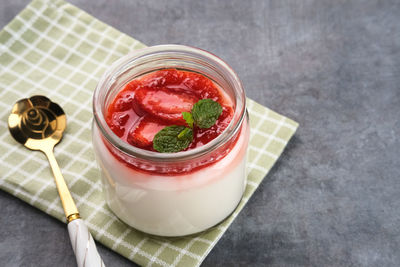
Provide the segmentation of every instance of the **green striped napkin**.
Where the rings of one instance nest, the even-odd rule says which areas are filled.
[[[0,32],[0,104],[1,108],[0,133],[0,188],[10,193],[60,220],[65,221],[63,212],[47,160],[41,153],[30,151],[15,142],[10,135],[7,128],[7,119],[13,105],[17,100],[37,94],[45,95],[62,106],[67,114],[68,126],[62,142],[55,149],[55,154],[71,192],[82,215],[95,239],[124,256],[141,265],[151,266],[198,266],[218,241],[244,206],[278,158],[289,140],[298,127],[297,123],[266,108],[248,99],[248,107],[251,124],[247,185],[243,199],[234,213],[221,224],[203,233],[184,238],[160,238],[147,235],[129,227],[119,220],[107,207],[102,192],[99,172],[96,167],[91,142],[91,125],[92,115],[91,104],[92,94],[99,78],[112,62],[131,51],[143,47],[141,43],[101,22],[74,6],[63,1],[34,0]]]

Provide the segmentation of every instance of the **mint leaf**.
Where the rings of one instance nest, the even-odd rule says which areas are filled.
[[[206,129],[212,127],[215,123],[222,112],[222,108],[220,104],[216,102],[211,99],[202,99],[193,105],[192,111],[192,115],[194,120],[194,122],[199,128]]]
[[[164,153],[172,153],[181,151],[185,149],[189,146],[193,139],[193,130],[184,126],[171,125],[173,126],[168,126],[159,131],[154,137],[153,142],[153,147],[156,151]]]
[[[188,112],[182,112],[183,117],[186,122],[189,126],[191,128],[193,128],[193,122],[194,122],[192,114]]]

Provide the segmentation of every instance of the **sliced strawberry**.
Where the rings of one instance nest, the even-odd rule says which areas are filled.
[[[139,80],[136,79],[131,81],[125,86],[124,91],[134,91],[138,88],[142,86],[142,82]]]
[[[109,114],[111,115],[107,116],[107,122],[111,129],[117,136],[121,137],[123,136],[125,131],[125,127],[124,127],[127,122],[129,118],[129,114],[122,112],[115,112]]]
[[[166,120],[172,123],[180,124],[184,125],[185,123],[184,118],[183,120],[182,112],[190,112],[193,106],[199,99],[194,95],[189,94],[183,91],[176,90],[169,88],[148,88],[144,87],[138,89],[135,94],[134,102],[144,111],[153,116],[161,119]]]
[[[141,82],[137,80],[133,80],[126,85],[124,89],[117,94],[112,105],[109,107],[113,106],[115,111],[119,112],[120,111],[125,111],[132,108],[132,104],[134,96],[134,91],[142,86]]]
[[[185,77],[185,72],[179,71],[175,69],[164,69],[145,76],[141,81],[143,85],[143,86],[154,87],[165,87],[168,85],[175,85],[181,83],[182,81]]]
[[[108,124],[110,125],[110,129],[119,137],[122,137],[123,136],[125,132],[125,128],[123,126],[116,124]]]
[[[204,99],[209,98],[215,100],[213,101],[217,101],[220,99],[220,95],[218,89],[217,89],[215,84],[209,79],[202,75],[195,73],[191,72],[187,72],[185,79],[182,82],[186,87],[194,92],[194,93],[199,95],[201,99]]]
[[[120,111],[125,111],[132,108],[132,104],[134,97],[134,92],[130,91],[127,91],[123,90],[117,95],[114,101],[114,104],[113,104],[115,111],[119,112]]]
[[[143,116],[130,130],[127,139],[128,142],[133,145],[141,148],[145,148],[151,146],[155,135],[157,133],[166,126],[168,126],[149,116]]]

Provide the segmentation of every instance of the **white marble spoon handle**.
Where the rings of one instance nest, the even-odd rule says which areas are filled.
[[[98,252],[92,236],[89,231],[87,227],[82,219],[75,219],[68,223],[68,229],[71,242],[76,258],[78,267],[105,267],[105,266]]]

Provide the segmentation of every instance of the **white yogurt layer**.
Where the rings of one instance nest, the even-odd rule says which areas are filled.
[[[122,220],[129,225],[143,232],[163,236],[179,236],[193,234],[207,229],[217,224],[233,212],[242,197],[246,182],[245,167],[248,133],[246,122],[244,121],[239,138],[230,152],[222,159],[211,165],[185,175],[173,176],[164,176],[142,172],[129,167],[114,157],[104,144],[96,124],[93,127],[93,142],[97,161],[100,167],[102,174],[103,187],[107,202],[112,211]]]

